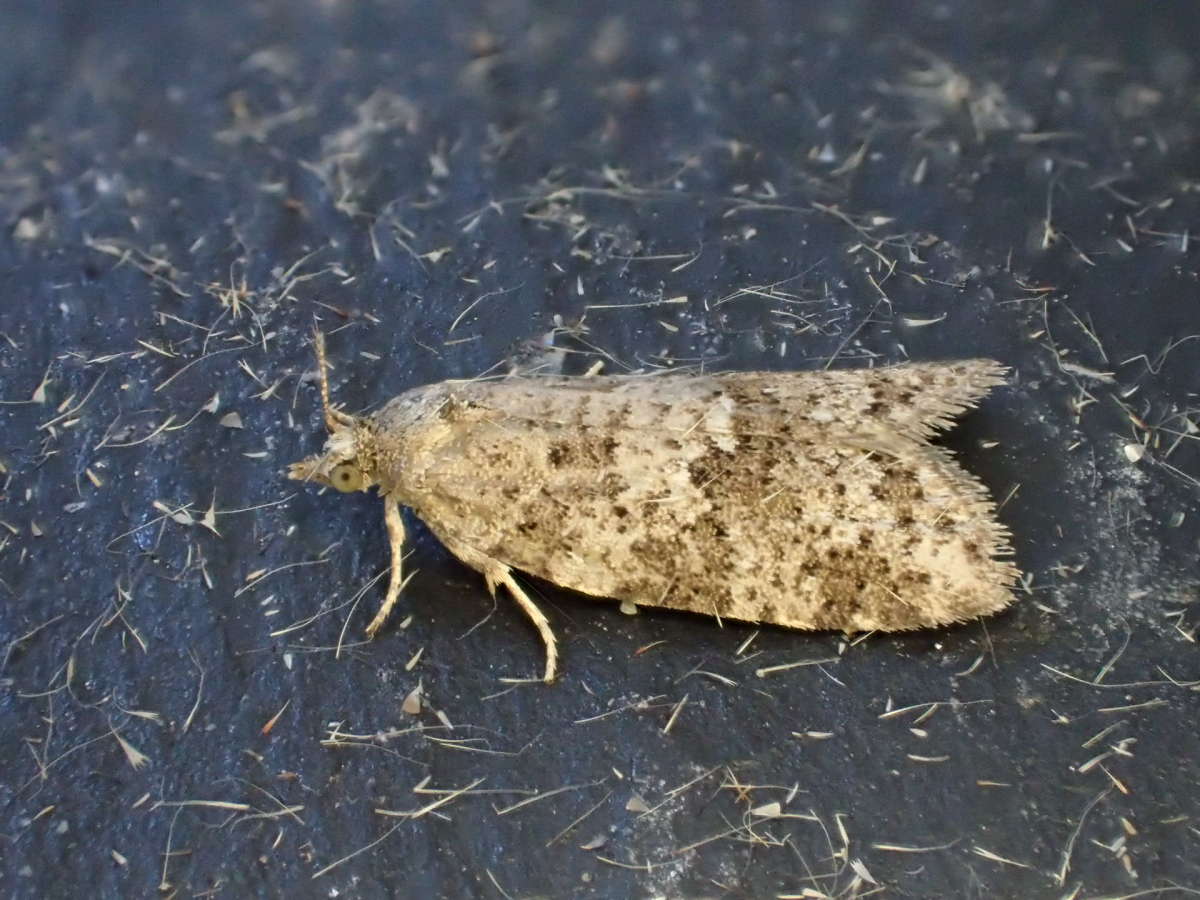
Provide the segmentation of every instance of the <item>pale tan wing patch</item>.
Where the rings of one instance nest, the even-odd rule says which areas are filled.
[[[898,630],[945,624],[993,612],[1010,602],[1015,569],[1006,559],[1007,539],[982,488],[942,450],[913,446],[903,453],[881,454],[847,442],[830,442],[820,429],[792,427],[789,434],[746,433],[744,422],[734,423],[735,447],[726,446],[725,435],[694,430],[686,436],[666,429],[569,426],[523,418],[519,429],[492,410],[473,407],[454,417],[455,440],[430,457],[420,474],[418,513],[447,543],[470,546],[492,558],[578,592],[797,628]]]
[[[736,418],[740,430],[777,435],[792,427],[816,427],[831,435],[887,430],[918,440],[952,424],[953,418],[977,402],[990,388],[1003,382],[1005,368],[992,360],[974,359],[942,363],[920,363],[876,368],[810,372],[752,372],[703,375],[612,376],[589,378],[520,378],[455,385],[455,392],[461,399],[523,422],[540,422],[565,426],[621,429],[652,428],[685,436],[698,432],[720,435],[732,435]]]

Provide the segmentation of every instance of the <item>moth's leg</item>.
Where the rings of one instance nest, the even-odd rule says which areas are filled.
[[[394,498],[384,496],[385,521],[390,545],[391,562],[390,577],[385,600],[366,630],[367,637],[372,639],[383,626],[396,603],[403,583],[402,570],[403,548],[405,533],[399,502]]]
[[[495,584],[500,583],[504,585],[522,609],[531,619],[544,643],[546,652],[546,659],[543,679],[545,683],[553,683],[557,674],[557,640],[547,618],[540,609],[513,578],[509,567],[498,563],[499,569],[493,573],[483,572],[493,594]]]
[[[544,643],[546,656],[543,680],[547,683],[553,682],[557,674],[558,649],[556,637],[547,618],[513,577],[509,566],[469,547],[447,542],[447,548],[464,563],[480,572],[484,577],[490,592],[494,597],[496,585],[503,585],[533,623]]]

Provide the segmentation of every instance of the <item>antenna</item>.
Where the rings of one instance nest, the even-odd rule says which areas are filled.
[[[335,433],[353,424],[355,420],[352,416],[342,412],[335,407],[331,400],[328,376],[329,366],[327,360],[325,340],[323,333],[315,323],[313,331],[315,349],[318,365],[319,379],[324,419],[329,431]]]

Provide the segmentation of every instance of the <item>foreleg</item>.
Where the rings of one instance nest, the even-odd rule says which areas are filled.
[[[391,560],[390,576],[387,592],[383,603],[366,630],[367,637],[372,639],[385,623],[397,601],[404,582],[402,570],[403,550],[405,531],[399,502],[393,498],[384,496],[385,522],[390,546]]]

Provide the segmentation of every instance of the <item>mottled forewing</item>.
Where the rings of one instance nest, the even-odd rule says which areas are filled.
[[[624,390],[608,381],[591,391],[577,379],[563,387],[530,389],[520,413],[510,411],[513,384],[498,384],[498,399],[480,390],[447,406],[448,439],[420,463],[416,511],[447,544],[471,547],[509,565],[586,594],[800,628],[897,630],[944,624],[996,611],[1008,603],[1015,570],[1006,559],[1007,539],[982,488],[943,451],[911,440],[873,450],[879,422],[857,432],[797,416],[772,419],[757,411],[745,415],[735,402],[722,429],[684,428],[722,397],[686,396],[661,389],[672,382],[692,385],[699,379],[670,379],[651,395],[639,393],[614,407],[609,399]],[[770,396],[774,375],[736,383]],[[728,396],[730,381],[709,379]]]
[[[632,429],[647,427],[689,434],[699,431],[719,435],[754,432],[770,435],[783,433],[786,428],[810,426],[828,434],[849,433],[859,435],[889,432],[911,439],[922,439],[951,424],[952,420],[1004,379],[1005,368],[990,359],[971,359],[940,363],[924,363],[829,371],[720,373],[715,375],[669,374],[585,378],[553,377],[514,378],[501,381],[465,383],[456,387],[457,394],[517,420],[577,427]]]

